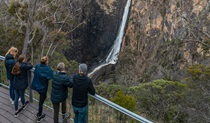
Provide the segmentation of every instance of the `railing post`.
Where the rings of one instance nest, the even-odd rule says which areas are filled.
[[[29,101],[32,102],[33,102],[33,95],[31,87],[31,85],[33,77],[32,71],[28,71],[28,80],[29,94]]]

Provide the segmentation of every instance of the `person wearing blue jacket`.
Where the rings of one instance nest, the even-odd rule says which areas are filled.
[[[88,93],[92,94],[90,95],[95,95],[95,90],[92,83],[91,79],[86,75],[87,73],[87,65],[83,63],[79,65],[79,73],[73,76],[73,89],[72,100],[73,110],[75,115],[74,119],[74,123],[87,123],[88,109]]]
[[[14,77],[11,73],[12,69],[16,62],[15,59],[18,52],[18,49],[14,47],[11,47],[8,51],[5,56],[5,61],[4,61],[6,69],[7,80],[8,78],[10,81],[10,91],[9,89],[10,93],[10,100],[11,104],[14,104],[15,94],[14,95],[13,80]]]
[[[47,96],[48,84],[50,79],[52,79],[53,75],[53,70],[47,65],[48,63],[48,58],[49,57],[45,56],[41,58],[41,60],[40,64],[37,64],[35,68],[33,81],[32,82],[31,88],[39,93],[39,104],[38,113],[36,114],[37,120],[37,122],[41,122],[45,116],[45,114],[42,114],[43,108],[43,104]]]
[[[25,61],[25,57],[22,55],[21,54],[18,58],[18,61],[14,66],[11,73],[14,75],[13,85],[15,94],[15,100],[14,104],[15,108],[15,117],[17,117],[22,110],[23,109],[25,109],[29,102],[30,101],[25,101],[25,96],[24,98],[25,90],[28,86],[28,70],[32,69],[33,67],[32,65],[26,62]],[[23,105],[22,108],[18,109],[18,99],[20,96],[22,104]]]
[[[60,106],[60,102],[62,105],[62,114],[63,122],[64,122],[66,114],[66,100],[68,96],[68,87],[72,88],[73,84],[72,81],[72,77],[68,76],[65,71],[65,64],[62,62],[60,62],[57,66],[57,72],[54,72],[52,81],[52,85],[51,98],[50,98],[52,102],[54,111],[54,115],[53,120],[54,118],[54,123],[58,123],[59,119],[58,114],[59,114]]]

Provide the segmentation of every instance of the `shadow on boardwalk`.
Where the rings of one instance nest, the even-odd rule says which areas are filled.
[[[9,90],[5,89],[1,87],[0,88],[0,123],[36,123],[36,121],[35,114],[37,113],[38,105],[39,104],[33,103],[29,103],[29,104],[26,109],[21,112],[17,118],[14,117],[15,112],[14,105],[11,104],[9,100]],[[43,113],[47,114],[46,115],[46,116],[42,122],[40,123],[53,123],[53,112],[50,111],[46,109],[43,109]],[[20,101],[19,103],[19,108],[22,105]]]

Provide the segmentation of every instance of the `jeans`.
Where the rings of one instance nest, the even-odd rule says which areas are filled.
[[[15,96],[13,84],[13,79],[14,78],[10,79],[10,98],[14,101],[15,100]]]
[[[43,104],[47,96],[46,93],[39,93],[40,96],[39,101],[38,115],[39,116],[43,115],[42,114],[43,108]]]
[[[58,115],[59,113],[60,107],[60,103],[53,103],[54,115],[53,120],[54,118],[54,123],[58,123],[59,119]],[[65,117],[66,109],[66,101],[65,99],[62,103],[62,113],[63,119]]]
[[[82,108],[78,108],[73,106],[73,110],[75,115],[74,119],[74,123],[87,123],[88,113],[88,106],[86,106]]]
[[[25,91],[24,89],[20,90],[18,89],[14,89],[15,97],[14,105],[15,107],[16,112],[18,109],[18,102],[19,96],[21,99],[22,105],[26,104],[25,103],[25,99],[24,95]]]

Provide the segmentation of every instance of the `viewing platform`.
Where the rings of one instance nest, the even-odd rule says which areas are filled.
[[[0,87],[0,123],[36,123],[36,119],[35,114],[37,113],[38,109],[38,104],[36,103],[29,103],[29,104],[26,109],[21,112],[17,118],[14,117],[15,113],[14,104],[11,104],[9,100],[10,99],[9,94],[9,90],[2,87]],[[43,111],[46,115],[44,119],[41,123],[53,123],[53,112],[44,108]],[[20,101],[19,103],[19,108],[22,105]]]
[[[32,81],[34,68],[29,71],[28,78],[28,87],[26,90],[25,94],[26,100],[29,100],[29,104],[26,109],[21,112],[17,118],[15,118],[15,112],[14,105],[10,103],[9,98],[10,100],[9,91],[9,80],[6,79],[6,72],[4,64],[4,57],[0,55],[0,110],[0,123],[36,123],[36,119],[35,115],[38,111],[38,104],[39,94],[35,91],[33,91],[30,87]],[[143,117],[120,106],[104,98],[97,94],[93,95],[95,96],[89,95],[88,106],[88,123],[153,123],[152,121],[148,120]],[[44,107],[43,112],[46,115],[44,119],[41,123],[53,123],[53,111],[52,104],[50,100],[51,87],[51,83],[49,83],[49,86],[47,94],[47,98],[44,103]],[[69,96],[67,99],[67,112],[71,112],[71,116],[68,120],[68,123],[73,123],[74,114],[72,110],[71,99],[71,89],[69,89]],[[62,123],[62,118],[60,116],[60,119],[59,117],[60,123]],[[19,103],[19,107],[22,105],[20,101]]]

